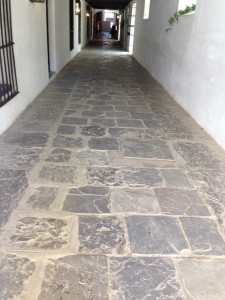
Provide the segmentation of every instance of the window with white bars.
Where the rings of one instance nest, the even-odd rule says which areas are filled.
[[[2,106],[10,100],[16,95],[18,94],[18,89],[16,73],[14,54],[13,45],[12,29],[11,10],[11,0],[0,0],[0,106]]]
[[[150,4],[151,0],[145,0],[144,5],[144,12],[143,19],[149,19],[150,9]]]

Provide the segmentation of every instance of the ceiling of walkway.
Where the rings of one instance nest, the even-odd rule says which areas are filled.
[[[115,10],[122,9],[126,6],[128,5],[131,0],[87,0],[87,3],[92,7],[96,9],[102,9]]]

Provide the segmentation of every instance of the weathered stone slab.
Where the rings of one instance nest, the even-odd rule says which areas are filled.
[[[127,139],[123,141],[123,153],[125,157],[136,157],[143,158],[162,159],[173,160],[173,157],[167,144],[163,141],[155,141],[157,140],[151,141],[144,141],[131,139]]]
[[[47,165],[43,167],[39,173],[39,179],[44,181],[48,181],[59,182],[75,183],[77,179],[77,171],[76,167],[70,166],[63,166],[51,165]]]
[[[185,174],[185,172],[179,169],[162,169],[161,172],[167,183],[169,187],[185,188],[189,188],[192,186],[188,178]]]
[[[128,189],[114,189],[111,194],[111,201],[112,211],[121,213],[124,212],[145,213],[158,213],[159,211],[159,205],[155,195],[152,190],[142,189],[134,189],[130,188]]]
[[[130,118],[130,114],[127,112],[117,112],[111,111],[107,111],[105,112],[106,118],[121,119],[128,119]]]
[[[102,136],[106,135],[106,129],[104,127],[92,125],[93,126],[89,126],[81,127],[80,133],[85,136]]]
[[[96,253],[100,254],[105,253],[123,253],[125,244],[125,227],[124,223],[116,217],[112,216],[108,217],[88,216],[79,217],[79,252]]]
[[[53,147],[57,147],[66,148],[64,147],[71,148],[82,148],[83,146],[83,139],[80,137],[76,138],[72,138],[67,136],[59,135],[57,135],[55,139],[53,141]]]
[[[62,124],[73,125],[83,125],[87,124],[87,118],[71,117],[64,117],[62,120]]]
[[[116,138],[96,138],[92,137],[88,142],[88,144],[91,149],[106,150],[118,150],[119,148],[119,146],[118,142]]]
[[[22,170],[8,170],[0,169],[0,224],[0,228],[5,225],[9,218],[12,212],[17,206],[18,202],[23,194],[25,190],[28,186],[27,175],[26,177],[26,172]]]
[[[109,167],[105,168],[88,168],[87,171],[87,180],[89,184],[99,185],[114,186],[118,186],[122,185],[122,182],[121,175],[118,169],[114,168],[110,168]]]
[[[185,297],[189,300],[194,299],[208,300],[209,299],[225,299],[225,264],[224,260],[208,260],[187,259],[183,260],[176,260],[175,263],[178,273],[184,292]]]
[[[75,161],[78,161],[79,164],[85,165],[92,166],[92,165],[105,166],[109,165],[109,157],[107,153],[103,151],[98,151],[86,150],[82,150],[84,151],[79,151],[75,153]]]
[[[205,216],[210,215],[210,214],[200,197],[198,195],[196,191],[185,190],[177,189],[169,189],[165,188],[167,189],[157,189],[155,190],[159,203],[162,212],[166,214],[176,215],[199,216]]]
[[[22,295],[25,286],[29,281],[34,272],[35,268],[35,263],[27,258],[18,256],[13,254],[0,254],[0,300],[16,299],[15,298],[19,299]]]
[[[225,255],[225,243],[222,237],[219,233],[215,223],[213,220],[207,219],[197,218],[191,217],[193,218],[181,218],[182,226],[183,224],[184,231],[189,241],[192,250],[194,254],[199,255]]]
[[[126,183],[131,186],[138,186],[157,187],[162,186],[163,182],[163,180],[159,173],[157,169],[151,168],[126,168],[121,170],[122,177],[125,183]]]
[[[92,125],[96,125],[106,127],[115,127],[116,125],[116,123],[114,119],[108,119],[104,118],[106,119],[92,119]]]
[[[28,217],[30,216],[20,218],[16,221],[16,225],[14,229],[12,234],[10,234],[10,244],[18,247],[24,249],[57,249],[64,248],[68,244],[69,234],[69,225],[67,219],[46,218]]]
[[[31,121],[47,121],[51,120],[54,121],[58,118],[62,111],[61,109],[50,107],[38,107],[40,108],[35,107],[34,109],[34,107],[29,109],[21,116]],[[51,105],[54,106],[54,102],[53,101],[49,101],[53,104]],[[50,98],[50,96],[47,97]]]
[[[24,147],[45,147],[48,139],[49,135],[45,133],[39,133],[17,132],[10,132],[4,137],[4,141],[6,144],[15,145],[16,145]]]
[[[63,204],[63,210],[71,212],[82,213],[110,213],[110,200],[109,191],[107,188],[95,187],[90,188],[86,187],[82,187],[84,188],[74,189],[70,189],[68,194]]]
[[[123,119],[119,119],[118,118],[117,123],[119,127],[132,128],[143,128],[144,126],[141,120],[135,120]]]
[[[48,187],[40,186],[42,187],[38,187],[36,190],[29,198],[26,202],[27,207],[34,209],[49,209],[50,206],[54,201],[57,195],[58,189],[59,188],[52,187]]]
[[[117,300],[124,299],[128,300],[159,299],[173,299],[180,300],[185,298],[182,295],[180,283],[178,281],[176,275],[176,271],[172,262],[170,259],[160,258],[149,258],[143,257],[133,258],[129,257],[121,258],[113,258],[110,259],[109,271],[111,284],[112,300]]]
[[[180,227],[178,223],[175,219],[168,217],[156,216],[158,217],[144,216],[133,216],[127,218],[128,233],[131,250],[133,253],[152,254],[180,254],[182,250],[188,249],[187,243]]]
[[[50,154],[46,160],[46,161],[53,162],[66,162],[70,160],[72,152],[68,150],[64,149],[56,148],[58,149],[54,149]]]
[[[61,299],[66,300],[78,299],[83,300],[88,299],[109,300],[107,292],[108,286],[107,263],[106,257],[102,256],[80,256],[67,256],[56,259],[49,259],[46,266],[45,271],[44,278],[38,300],[46,299],[51,300]]]
[[[57,133],[60,134],[74,134],[76,130],[76,127],[75,126],[65,125],[60,125],[58,128]]]
[[[108,130],[109,134],[113,137],[127,137],[125,138],[129,137],[134,138],[137,136],[137,130],[133,128],[109,128]]]

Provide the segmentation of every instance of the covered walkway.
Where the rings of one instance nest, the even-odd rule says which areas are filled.
[[[53,300],[88,300],[198,299],[225,299],[225,254],[224,231],[225,179],[224,173],[225,153],[203,131],[171,98],[167,93],[133,58],[122,51],[116,41],[103,40],[92,43],[77,55],[35,100],[0,140],[0,216],[1,228],[0,251],[0,299]]]

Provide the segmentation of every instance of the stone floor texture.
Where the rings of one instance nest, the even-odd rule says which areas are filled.
[[[0,139],[0,299],[39,300],[128,300],[173,299],[222,300],[225,296],[225,154],[205,132],[180,108],[160,85],[129,55],[120,48],[117,42],[102,40],[93,43],[81,51],[54,79]]]

